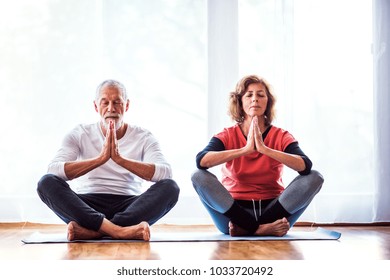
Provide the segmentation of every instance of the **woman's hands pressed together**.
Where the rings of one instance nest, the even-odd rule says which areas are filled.
[[[263,141],[262,133],[259,126],[258,122],[258,118],[256,116],[254,117],[253,117],[250,125],[247,137],[247,143],[245,147],[245,151],[246,150],[248,154],[253,152],[256,151],[263,154],[266,150],[267,148]]]
[[[258,117],[254,117],[252,120],[251,126],[253,130],[254,139],[255,145],[255,150],[256,150],[260,153],[264,154],[268,148],[267,147],[264,143],[263,140],[262,133],[259,126],[258,121]]]

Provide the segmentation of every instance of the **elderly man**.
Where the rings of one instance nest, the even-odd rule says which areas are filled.
[[[120,82],[113,80],[108,80],[103,82],[98,86],[94,103],[95,110],[100,116],[100,121],[93,124],[79,125],[66,135],[60,148],[48,168],[48,174],[44,175],[38,183],[37,192],[44,203],[68,225],[67,234],[68,240],[98,239],[104,236],[108,236],[114,239],[139,239],[147,241],[151,238],[149,226],[157,221],[172,209],[178,200],[179,189],[176,183],[171,179],[172,175],[171,168],[164,157],[157,141],[150,132],[140,127],[123,122],[124,114],[128,111],[130,103],[125,88]],[[72,190],[66,181],[76,179],[80,181],[76,191]],[[142,183],[145,179],[154,183],[146,190],[142,190]]]

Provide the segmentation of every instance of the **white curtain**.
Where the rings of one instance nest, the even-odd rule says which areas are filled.
[[[373,33],[374,77],[374,96],[375,142],[375,189],[374,212],[374,221],[382,222],[386,222],[390,221],[390,133],[390,52],[390,36],[389,32],[390,20],[390,2],[385,0],[375,0],[373,7],[374,24]]]
[[[147,128],[159,139],[165,155],[173,167],[175,179],[182,188],[182,197],[177,210],[172,214],[175,219],[187,219],[187,213],[182,214],[181,205],[188,204],[187,197],[194,195],[189,183],[190,174],[195,167],[195,154],[207,137],[207,117],[206,2],[202,0],[130,0],[62,0],[58,1],[44,0],[31,1],[27,0],[0,1],[0,92],[2,103],[2,129],[8,135],[2,134],[0,142],[0,221],[62,222],[40,201],[36,193],[36,185],[59,146],[64,135],[77,124],[94,122],[100,120],[92,104],[97,85],[105,79],[112,78],[120,80],[127,86],[131,102],[129,111],[126,116],[127,121]]]
[[[389,93],[388,27],[389,3],[383,0],[367,1],[341,0],[316,1],[304,0],[169,0],[96,1],[0,0],[0,94],[2,102],[2,136],[0,140],[0,221],[61,222],[38,198],[35,191],[36,183],[46,170],[47,165],[59,146],[63,135],[76,124],[98,121],[92,105],[95,88],[104,78],[115,78],[124,82],[130,92],[131,106],[126,120],[150,129],[160,140],[163,149],[173,167],[175,177],[181,188],[179,203],[161,222],[176,223],[207,223],[211,221],[191,186],[190,176],[195,166],[195,154],[205,146],[212,135],[223,127],[232,124],[226,115],[228,93],[242,75],[254,73],[264,76],[274,85],[278,100],[276,125],[291,131],[314,163],[314,168],[323,173],[325,180],[324,188],[300,220],[320,223],[389,221],[389,131]],[[285,177],[286,184],[295,174],[287,170]]]

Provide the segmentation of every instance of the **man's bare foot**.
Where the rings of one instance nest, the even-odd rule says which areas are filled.
[[[85,228],[73,221],[72,221],[68,223],[67,232],[67,238],[69,241],[78,240],[98,239],[99,238],[103,235],[98,232],[91,230]]]
[[[266,236],[276,236],[280,237],[286,235],[289,229],[290,229],[290,225],[287,219],[286,218],[282,218],[272,223],[264,224],[260,225],[254,234],[252,234],[246,230],[230,222],[229,225],[229,234],[232,236],[243,236],[247,235]]]
[[[109,230],[104,231],[102,228],[103,226],[100,228],[99,232],[87,229],[81,226],[72,220],[68,225],[67,239],[70,241],[77,240],[81,240],[96,239],[100,238],[105,235],[117,239],[129,240],[133,239],[149,241],[150,239],[150,230],[148,222],[142,222],[136,225],[123,227],[115,225],[109,222]],[[102,223],[106,224],[107,220]]]
[[[120,227],[118,231],[115,235],[116,236],[111,236],[115,239],[137,239],[147,241],[151,240],[150,239],[150,231],[149,224],[146,222],[142,222],[136,225],[124,227]]]

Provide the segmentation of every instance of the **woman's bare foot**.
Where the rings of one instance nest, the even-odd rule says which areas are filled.
[[[91,230],[85,228],[73,221],[72,221],[68,223],[67,232],[67,238],[69,241],[78,240],[98,239],[99,238],[103,235],[98,232]]]
[[[282,218],[272,223],[264,224],[260,225],[254,234],[251,234],[246,230],[230,222],[229,225],[229,232],[231,236],[243,236],[247,235],[266,236],[276,236],[280,237],[286,235],[289,229],[290,229],[290,225],[287,219],[286,218]]]
[[[262,236],[276,236],[281,237],[287,234],[288,230],[290,229],[290,225],[287,219],[286,218],[282,218],[272,223],[259,225],[258,229],[256,230],[255,235]]]
[[[248,231],[236,225],[231,222],[229,222],[229,232],[230,236],[248,236],[253,235]]]

